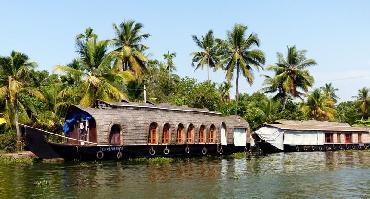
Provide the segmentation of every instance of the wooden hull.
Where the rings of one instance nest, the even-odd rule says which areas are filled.
[[[131,145],[127,146],[109,145],[80,145],[64,144],[47,142],[42,132],[41,132],[36,129],[27,128],[27,132],[24,132],[25,142],[28,149],[34,153],[38,157],[47,159],[56,158],[62,158],[66,160],[80,160],[84,161],[101,160],[120,160],[124,159],[145,157],[149,158],[156,157],[188,157],[212,155],[217,156],[231,154],[237,152],[241,152],[249,150],[249,146],[236,146],[232,145],[222,146],[218,144],[192,144],[170,145]]]

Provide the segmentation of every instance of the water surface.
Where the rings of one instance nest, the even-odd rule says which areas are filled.
[[[353,152],[317,152],[281,153],[260,157],[253,157],[242,159],[203,158],[183,160],[165,164],[135,164],[128,162],[81,162],[59,163],[36,163],[32,165],[20,166],[15,165],[11,166],[0,165],[0,198],[121,198],[295,198],[299,197],[318,198],[370,198],[370,152],[360,151]]]

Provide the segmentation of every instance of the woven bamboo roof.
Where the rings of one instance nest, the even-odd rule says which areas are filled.
[[[155,105],[148,103],[141,103],[121,102],[117,102],[113,103],[111,102],[97,101],[97,108],[114,108],[124,108],[145,109],[149,109],[153,110],[154,109],[168,111],[190,112],[201,113],[202,113],[214,115],[221,115],[221,113],[212,111],[210,111],[207,109],[205,109],[191,108],[187,106],[176,106],[164,103]]]
[[[347,123],[331,122],[325,121],[307,120],[309,121],[288,120],[279,120],[274,123],[268,124],[266,124],[266,126],[270,126],[285,130],[309,131],[325,131],[346,132],[365,132],[369,133],[370,132],[370,128],[362,127],[352,127]]]

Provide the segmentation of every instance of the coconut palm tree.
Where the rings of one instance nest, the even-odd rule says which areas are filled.
[[[5,117],[7,120],[7,124],[10,124],[11,126],[15,126],[17,134],[18,140],[20,140],[21,134],[18,123],[20,118],[24,120],[23,121],[28,119],[28,116],[26,112],[28,104],[24,103],[24,100],[22,99],[22,95],[30,95],[35,97],[41,100],[45,100],[43,94],[36,88],[32,87],[29,83],[30,76],[32,72],[32,70],[36,67],[35,63],[30,61],[27,55],[16,51],[12,51],[10,55],[5,57],[0,57],[0,100],[5,100]]]
[[[230,90],[231,86],[230,82],[225,82],[221,83],[218,89],[220,93],[221,97],[221,100],[224,102],[226,102],[230,100]]]
[[[195,35],[192,36],[193,40],[196,44],[201,50],[192,53],[192,66],[196,68],[194,69],[196,70],[200,68],[203,69],[204,66],[207,66],[207,78],[208,82],[210,80],[209,73],[209,68],[213,68],[215,70],[217,69],[217,65],[219,60],[217,54],[217,47],[215,39],[212,30],[210,30],[204,35],[206,36],[201,36],[201,38],[199,38]]]
[[[369,118],[369,114],[370,98],[370,89],[365,87],[358,91],[358,95],[354,98],[356,98],[356,102],[357,106],[361,112],[362,118],[363,119],[367,120]]]
[[[61,97],[77,95],[80,98],[79,103],[84,106],[92,106],[97,99],[108,101],[120,101],[127,98],[126,94],[123,91],[123,87],[122,82],[131,79],[130,72],[117,72],[112,70],[112,66],[113,56],[107,53],[109,41],[107,40],[98,41],[97,36],[91,32],[91,34],[86,34],[83,36],[79,35],[76,40],[77,48],[77,52],[79,55],[79,59],[74,61],[75,63],[66,66],[58,65],[55,68],[56,71],[62,71],[66,73],[68,77],[74,77],[77,81],[81,81],[81,85],[79,85],[75,88],[71,89],[68,87],[62,90],[60,94]],[[88,32],[91,30],[87,30],[84,32]]]
[[[288,95],[283,88],[282,82],[279,82],[277,78],[272,77],[268,75],[262,75],[266,78],[265,79],[263,83],[266,87],[265,87],[260,90],[265,93],[276,93],[274,97],[272,98],[275,100],[283,99],[283,100],[288,98]]]
[[[166,61],[165,66],[165,70],[169,73],[174,72],[172,71],[176,70],[173,60],[176,56],[176,53],[172,52],[171,54],[169,51],[167,53],[163,54],[163,56]]]
[[[142,43],[143,40],[147,39],[150,35],[146,33],[142,33],[143,24],[136,22],[132,20],[122,22],[120,25],[113,24],[113,28],[115,32],[116,36],[112,41],[113,46],[116,48],[112,53],[119,61],[115,64],[122,66],[120,70],[132,70],[135,74],[139,75],[146,70],[146,63],[148,60],[146,56],[144,55],[143,51],[149,48]]]
[[[338,97],[336,94],[336,92],[339,90],[333,86],[332,83],[327,83],[322,87],[321,88],[325,96],[331,99],[336,103],[339,98]]]
[[[285,109],[286,102],[289,95],[293,97],[300,97],[314,84],[314,79],[306,68],[310,66],[316,65],[315,60],[311,59],[307,59],[305,55],[307,51],[303,50],[297,50],[295,46],[287,47],[288,53],[285,59],[282,53],[277,53],[278,62],[274,65],[269,66],[265,69],[275,72],[274,77],[267,76],[265,84],[270,86],[267,88],[267,92],[272,91],[278,91],[280,96],[284,98],[283,109]]]
[[[318,120],[327,120],[331,121],[334,120],[336,113],[334,106],[334,102],[330,99],[327,98],[323,92],[319,89],[315,89],[314,91],[307,96],[307,102],[303,104],[302,103],[301,109],[307,116],[313,119]]]
[[[226,71],[226,79],[230,82],[236,72],[236,99],[238,99],[239,93],[239,77],[241,73],[246,78],[248,83],[252,85],[254,81],[253,68],[257,70],[262,69],[262,66],[265,62],[265,58],[264,53],[260,50],[251,48],[261,45],[257,35],[253,33],[248,36],[246,34],[247,26],[240,24],[236,24],[231,31],[227,32],[227,40],[218,40],[219,52],[221,56],[222,62]]]

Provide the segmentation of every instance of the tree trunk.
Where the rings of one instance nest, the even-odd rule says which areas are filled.
[[[283,100],[283,104],[282,111],[284,111],[285,110],[288,98],[286,95]]]
[[[239,82],[239,73],[240,67],[239,69],[239,64],[237,64],[237,68],[236,81],[236,94],[235,99],[238,100],[239,96],[238,84]]]
[[[208,78],[207,76],[208,80],[207,78],[208,82],[210,80],[209,69],[209,65],[207,65],[207,74]]]

